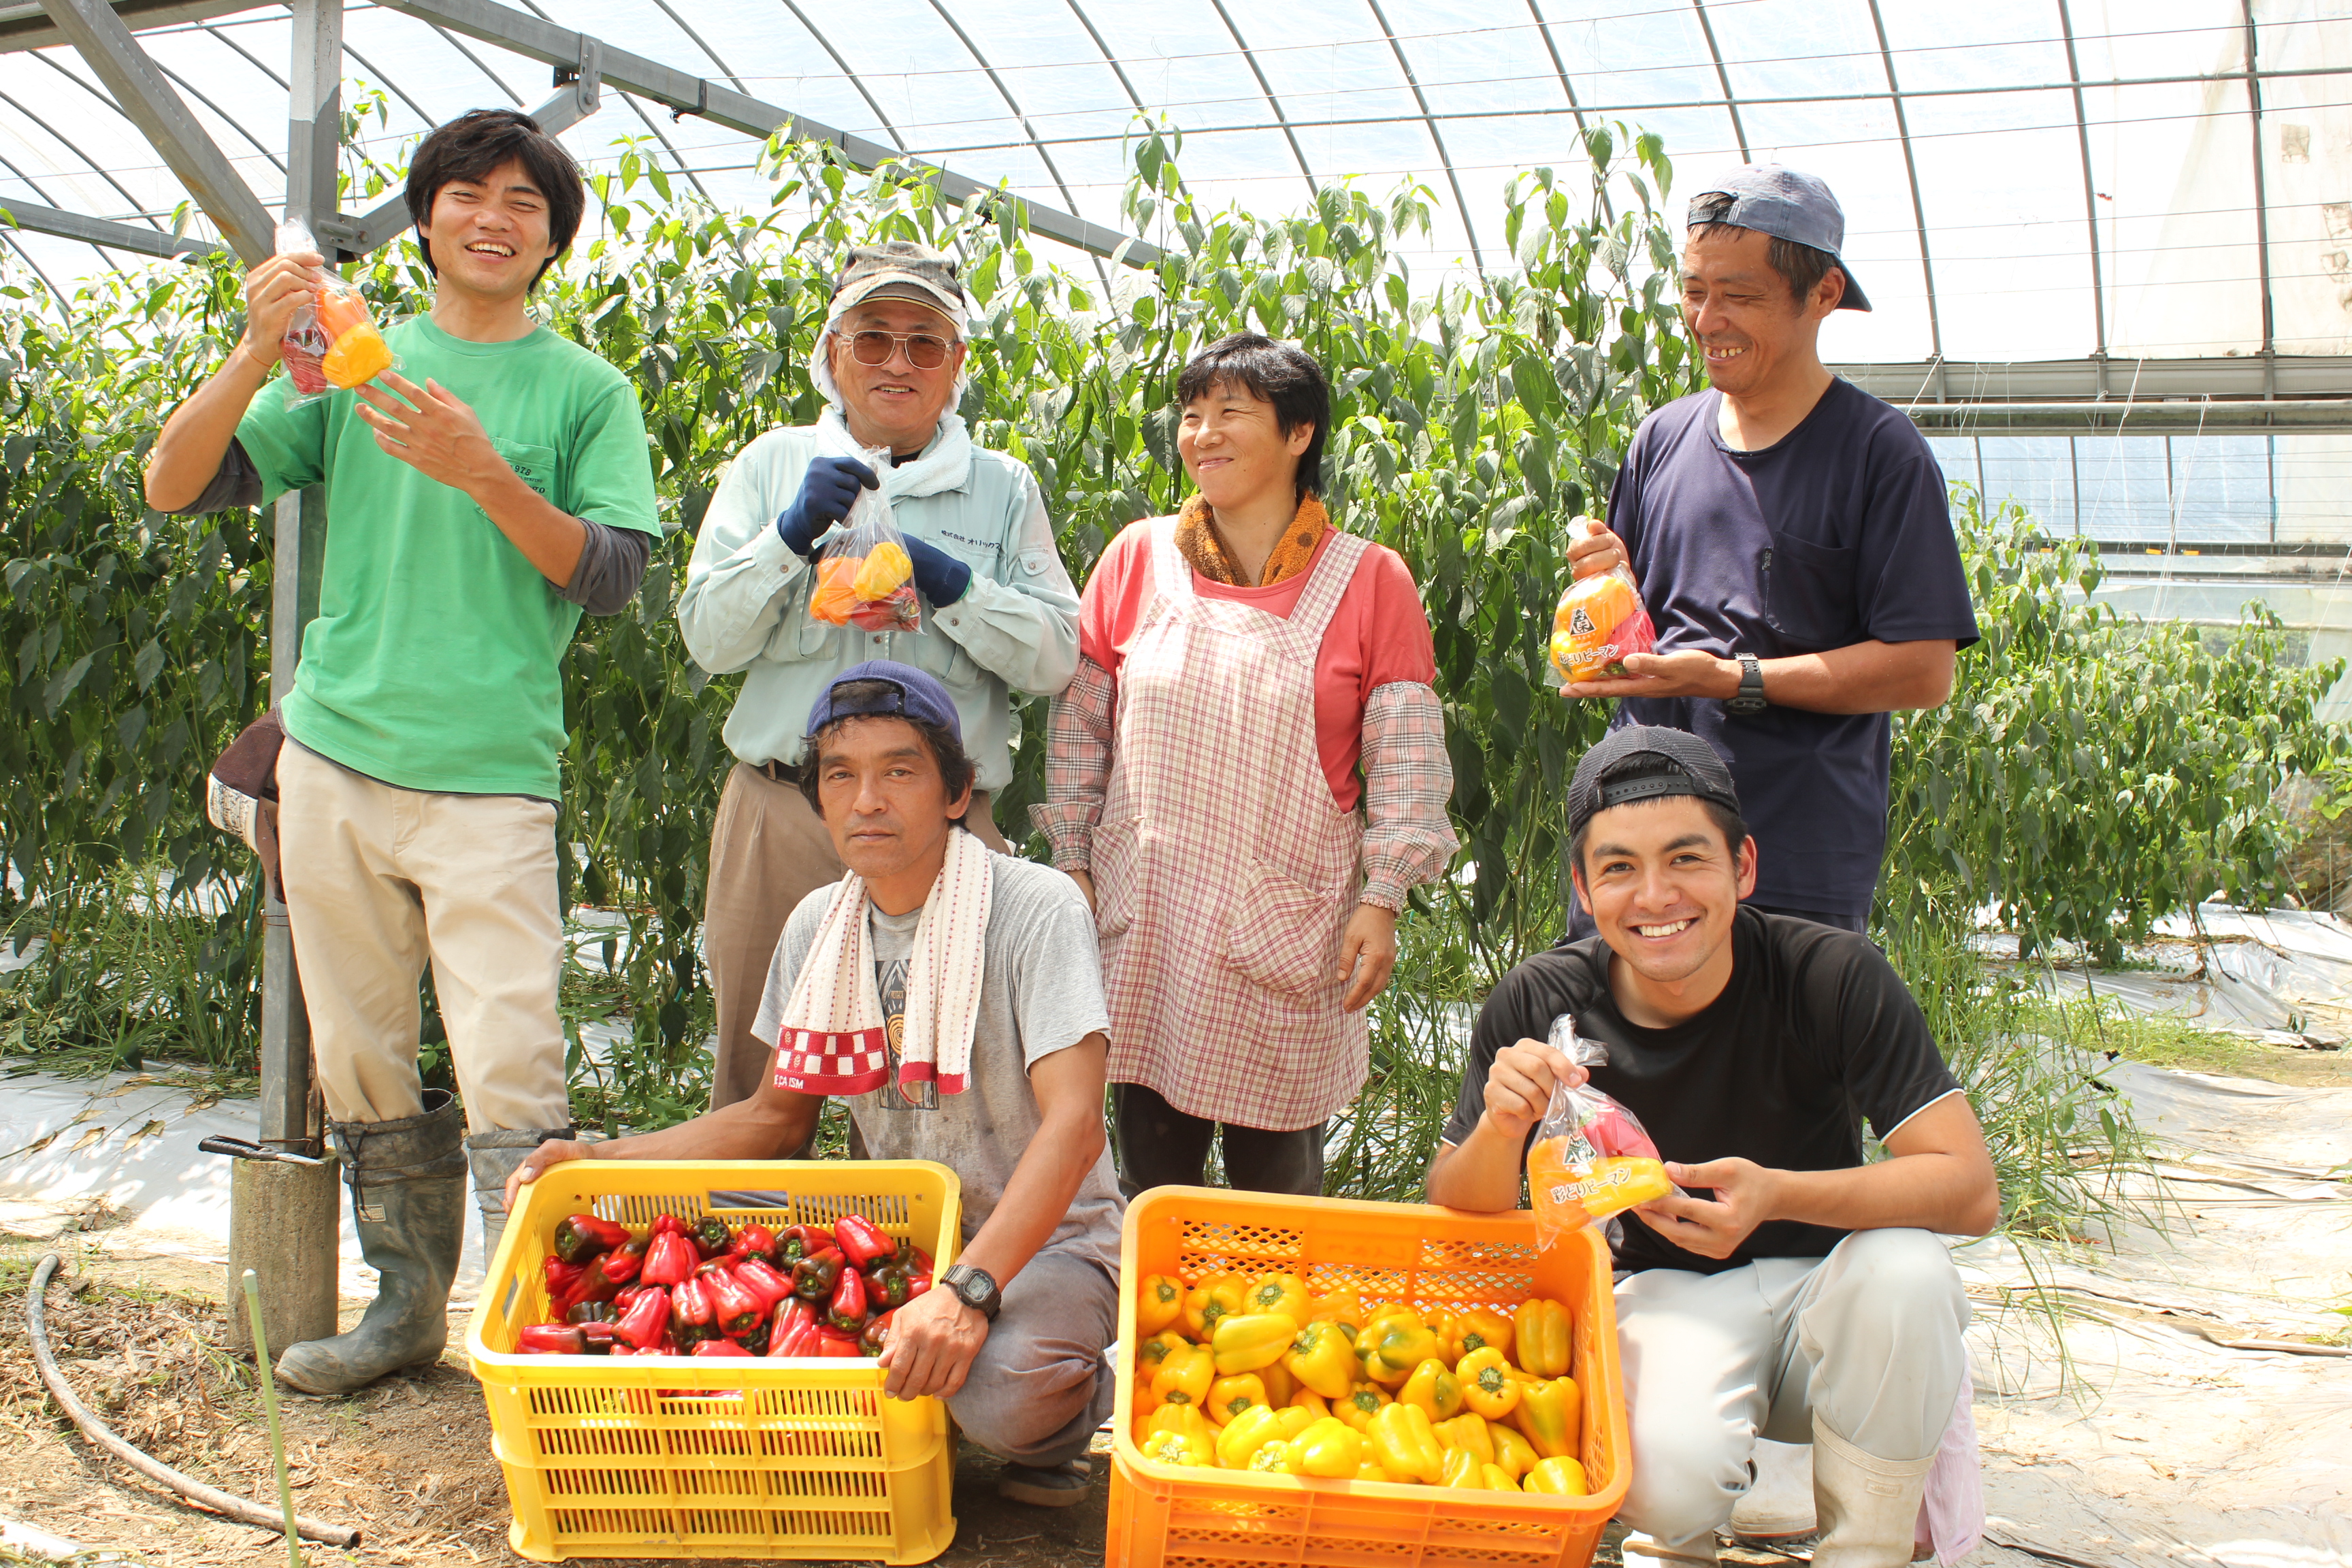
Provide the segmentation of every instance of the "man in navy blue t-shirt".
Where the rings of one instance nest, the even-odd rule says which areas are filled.
[[[1950,694],[1956,652],[1978,636],[1937,461],[1905,414],[1830,374],[1816,352],[1820,326],[1835,310],[1870,307],[1840,258],[1843,215],[1826,185],[1812,176],[1767,164],[1744,168],[1692,201],[1682,268],[1684,320],[1703,351],[1710,388],[1655,410],[1637,431],[1610,500],[1608,523],[1570,544],[1570,567],[1580,579],[1629,562],[1657,630],[1656,652],[1626,658],[1627,678],[1565,685],[1565,697],[1622,699],[1612,725],[1665,725],[1703,736],[1727,762],[1759,847],[1755,907],[1860,931],[1868,913],[1885,844],[1892,711],[1938,707]],[[1591,918],[1579,905],[1570,937],[1591,934]]]

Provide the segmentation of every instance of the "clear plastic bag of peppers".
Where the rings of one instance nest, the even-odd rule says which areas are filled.
[[[881,1353],[895,1310],[932,1287],[933,1259],[920,1249],[892,1239],[863,1215],[845,1215],[832,1226],[795,1226],[778,1231],[757,1222],[732,1227],[714,1215],[690,1221],[662,1215],[642,1234],[587,1213],[570,1215],[556,1226],[544,1268],[550,1321],[522,1329],[517,1349],[522,1353],[572,1355],[816,1358],[871,1358]]]

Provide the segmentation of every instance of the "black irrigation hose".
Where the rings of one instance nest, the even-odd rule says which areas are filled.
[[[35,1270],[26,1295],[25,1315],[37,1371],[47,1391],[91,1443],[153,1480],[197,1504],[240,1523],[276,1533],[284,1531],[284,1515],[205,1484],[172,1469],[121,1438],[83,1405],[70,1390],[50,1352],[47,1339],[43,1299],[47,1286],[60,1265],[59,1254],[46,1254]],[[297,1532],[305,1539],[342,1548],[357,1544],[362,1537],[360,1530],[297,1516]]]

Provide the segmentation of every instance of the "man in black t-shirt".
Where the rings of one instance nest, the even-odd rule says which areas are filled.
[[[1968,584],[1949,519],[1944,475],[1906,414],[1831,374],[1818,356],[1818,333],[1841,310],[1870,308],[1841,257],[1844,217],[1829,187],[1811,174],[1769,165],[1741,168],[1692,199],[1681,276],[1685,324],[1704,359],[1709,387],[1654,410],[1636,432],[1609,497],[1608,525],[1570,543],[1570,570],[1580,578],[1627,563],[1656,626],[1656,651],[1625,658],[1626,677],[1564,686],[1567,698],[1622,699],[1612,723],[1671,726],[1703,736],[1726,761],[1764,853],[1753,901],[1760,908],[1860,931],[1869,910],[1886,840],[1892,710],[1937,708],[1952,689],[1956,651],[1979,639]],[[1589,912],[1571,914],[1570,941],[1593,934]]]
[[[1998,1187],[1973,1110],[1948,1073],[1915,1000],[1875,947],[1859,934],[1739,907],[1757,881],[1758,858],[1727,771],[1706,742],[1676,729],[1633,727],[1611,733],[1579,763],[1570,792],[1570,868],[1600,934],[1530,958],[1507,975],[1480,1011],[1464,1083],[1427,1183],[1432,1203],[1489,1213],[1518,1206],[1525,1158],[1554,1086],[1589,1077],[1544,1039],[1563,1013],[1608,1055],[1588,1076],[1642,1120],[1679,1190],[1624,1215],[1615,1245],[1621,1345],[1632,1428],[1633,1481],[1622,1514],[1638,1531],[1624,1550],[1671,1563],[1714,1563],[1716,1532],[1748,1488],[1757,1438],[1812,1444],[1819,1568],[1900,1568],[1908,1562],[1927,1473],[1962,1386],[1968,1303],[1939,1234],[1980,1235],[1999,1218]],[[1860,1124],[1867,1118],[1888,1156],[1865,1165]]]

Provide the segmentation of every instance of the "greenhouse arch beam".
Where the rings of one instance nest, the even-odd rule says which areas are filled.
[[[1569,110],[1574,118],[1580,137],[1586,132],[1587,125],[1564,61],[1549,31],[1550,25],[1540,11],[1538,0],[1527,0],[1528,11],[1544,43],[1566,100]]]
[[[904,158],[899,152],[625,50],[601,44],[603,79],[624,92],[763,140],[776,134],[828,142],[856,166],[869,169],[896,160],[935,177],[941,193],[958,201],[1002,199],[1003,193],[928,162]],[[594,40],[587,36],[488,0],[377,0],[380,7],[450,29],[553,66],[578,70],[583,44]],[[1142,241],[1068,213],[1024,202],[1032,231],[1096,255],[1148,266],[1157,261],[1161,252]],[[53,4],[95,5],[96,0],[47,0]]]
[[[1482,279],[1484,275],[1483,256],[1453,161],[1420,83],[1378,0],[1365,0],[1389,47],[1420,110],[1419,116],[1431,138],[1454,198],[1456,212],[1471,248],[1474,269]]]
[[[931,7],[983,72],[1013,115],[1066,203],[1074,213],[1077,203],[1020,101],[993,66],[940,0],[930,0]]]
[[[269,256],[274,248],[273,226],[265,210],[141,47],[123,19],[103,0],[41,0],[45,9],[122,110],[221,231],[231,247],[249,266]]]
[[[0,214],[5,214],[16,229],[161,258],[210,254],[223,247],[209,241],[93,217],[0,195]]]
[[[861,75],[853,70],[828,37],[803,10],[796,0],[781,0],[782,4],[824,50],[846,80],[852,84],[901,153],[908,146],[907,140],[867,88]]]
[[[1276,123],[1291,150],[1310,194],[1319,197],[1320,188],[1297,141],[1295,127],[1258,62],[1255,53],[1242,37],[1228,11],[1224,0],[1211,0],[1212,5],[1250,69],[1276,119]]]
[[[1731,87],[1724,57],[1718,46],[1704,0],[1691,0],[1710,55],[1723,96],[1723,107],[1727,110],[1744,163],[1753,162],[1739,110],[1739,102]]]
[[[266,0],[111,0],[111,10],[137,29],[201,22],[236,13],[266,8]],[[0,5],[0,53],[61,47],[71,41],[55,24],[39,0],[16,0]]]
[[[1879,0],[1868,0],[1868,6],[1882,58],[1906,172],[1921,258],[1932,359],[1940,367],[1944,358],[1938,307],[1933,274],[1932,259],[1924,214],[1924,205],[1915,153],[1907,127],[1907,117]],[[1939,369],[1937,379],[1939,397],[1944,383]]]
[[[2095,310],[2095,355],[2103,361],[2108,342],[2105,310],[2104,263],[2100,249],[2096,189],[2083,82],[2077,55],[2076,36],[2072,25],[2070,0],[2056,0],[2071,86],[2071,93],[2078,133]]]

